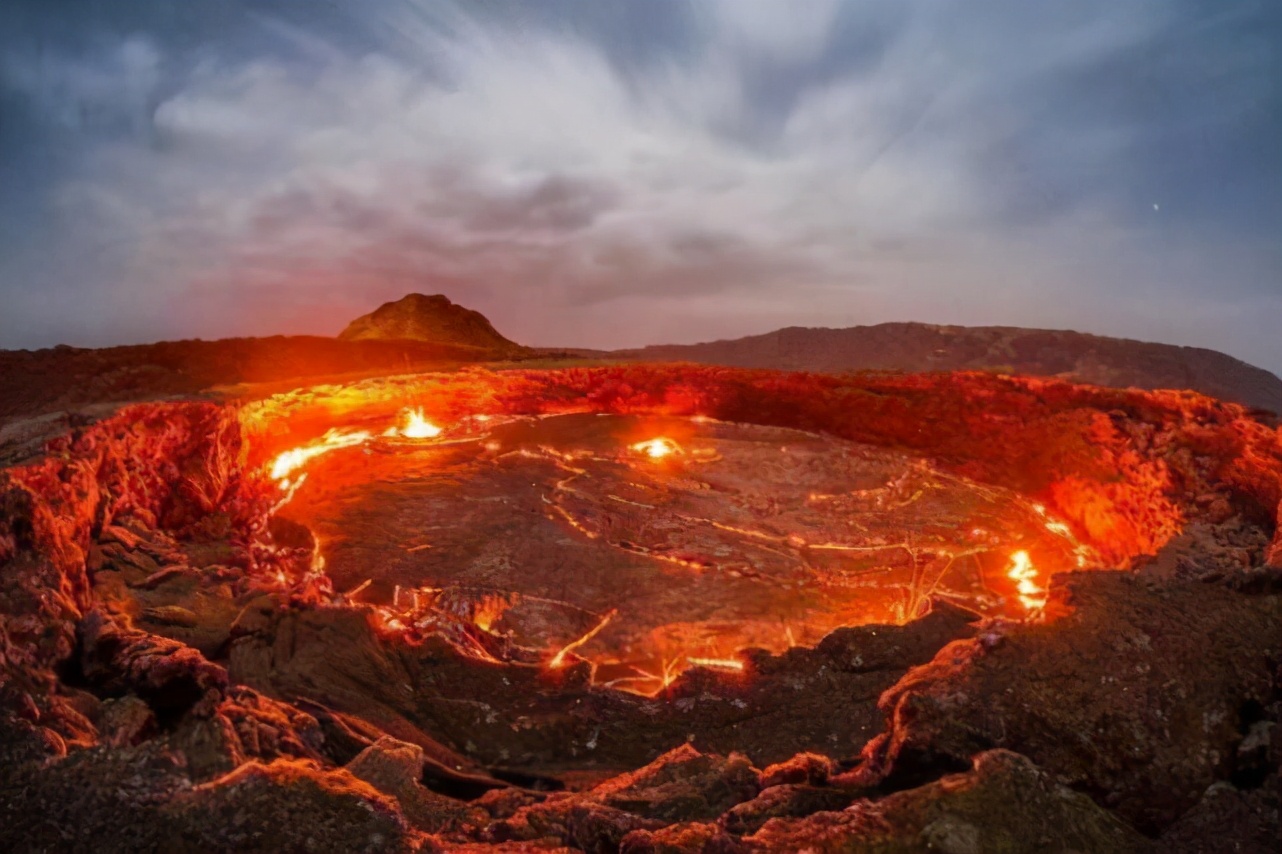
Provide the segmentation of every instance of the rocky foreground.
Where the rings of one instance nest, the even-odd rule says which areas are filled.
[[[461,851],[473,850],[696,851],[1276,851],[1282,700],[1282,436],[1242,408],[1187,394],[1148,394],[979,375],[849,379],[714,369],[619,369],[431,375],[307,390],[237,404],[185,402],[133,406],[51,442],[42,456],[0,474],[0,846],[12,851]],[[474,614],[428,602],[396,615],[337,590],[313,559],[317,543],[274,513],[280,498],[262,472],[264,459],[344,415],[348,424],[371,423],[411,401],[430,401],[441,424],[471,413],[600,412],[682,414],[808,430],[930,457],[940,469],[1043,501],[1112,568],[1055,575],[1044,611],[1032,619],[987,618],[939,599],[904,623],[840,627],[813,646],[744,653],[742,674],[693,667],[650,698],[599,686],[582,658],[561,669],[484,627]]]

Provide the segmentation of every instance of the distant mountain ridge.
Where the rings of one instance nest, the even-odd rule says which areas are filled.
[[[834,329],[790,327],[759,335],[690,345],[660,345],[609,353],[612,358],[654,361],[686,361],[727,366],[819,371],[870,370],[933,371],[972,370],[1008,370],[1018,373],[1058,377],[1101,386],[1188,389],[1252,407],[1282,414],[1282,380],[1274,374],[1217,351],[1064,331],[1002,327],[943,326],[908,322]]]

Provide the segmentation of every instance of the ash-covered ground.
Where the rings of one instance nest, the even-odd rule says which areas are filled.
[[[1047,381],[972,375],[830,377],[687,367],[636,366],[588,370],[478,372],[371,380],[232,401],[143,404],[76,428],[0,478],[0,844],[13,851],[103,850],[1070,851],[1274,851],[1278,831],[1282,626],[1278,510],[1282,495],[1282,445],[1276,426],[1241,408],[1189,394],[1110,391]],[[420,412],[441,430],[411,435],[401,420]]]

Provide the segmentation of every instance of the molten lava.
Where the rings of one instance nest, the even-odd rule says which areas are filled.
[[[1022,614],[1039,611],[1046,597],[1027,551],[1016,552],[1011,570],[991,588],[983,575],[983,558],[1008,542],[1034,542],[1051,567],[1098,561],[1043,505],[933,469],[927,462],[803,433],[707,419],[623,419],[576,414],[536,420],[455,412],[451,443],[421,443],[444,432],[416,408],[405,408],[380,436],[416,441],[380,443],[368,431],[332,429],[318,440],[277,455],[270,470],[285,493],[276,510],[293,501],[307,475],[302,468],[330,451],[370,444],[366,455],[328,457],[290,511],[335,553],[331,562],[314,553],[312,573],[324,567],[339,588],[356,585],[342,602],[368,591],[386,632],[443,633],[468,655],[486,659],[505,642],[547,651],[543,666],[559,670],[577,653],[594,664],[594,680],[645,695],[660,692],[691,666],[741,672],[740,650],[751,647],[777,652],[816,642],[835,627],[872,622],[902,623],[922,613],[932,596],[951,598],[983,613]],[[430,545],[419,535],[392,547],[381,524],[365,539],[361,519],[385,515],[413,532],[434,531]],[[629,452],[658,462],[679,454],[699,463],[697,470],[627,465]],[[634,443],[624,439],[639,427],[682,435],[689,449],[664,435]],[[330,503],[357,508],[357,516],[334,526],[325,522]],[[522,576],[495,575],[490,566],[522,566]],[[531,510],[546,521],[533,525]]]
[[[1046,603],[1046,589],[1036,583],[1037,571],[1027,551],[1020,550],[1011,554],[1011,566],[1007,573],[1008,577],[1015,582],[1019,600],[1024,607],[1031,612],[1039,611]]]
[[[283,452],[277,456],[270,466],[270,477],[279,482],[286,482],[293,473],[315,458],[334,450],[356,446],[365,443],[373,438],[372,434],[366,431],[347,431],[331,429],[319,439],[309,444]]]
[[[611,620],[617,613],[614,609],[605,614],[601,620],[590,630],[558,651],[550,660],[548,666],[553,669],[558,669],[564,665],[566,656],[571,652],[581,647],[598,634]]]
[[[630,446],[632,450],[646,455],[653,459],[661,459],[681,452],[680,446],[670,439],[663,437],[658,437],[652,439],[636,443]]]
[[[441,428],[427,420],[421,409],[406,410],[405,417],[405,425],[399,430],[399,435],[408,439],[428,439],[437,437],[442,432]]]
[[[314,459],[335,450],[361,445],[374,439],[374,434],[366,430],[343,430],[333,427],[319,439],[305,445],[284,451],[275,457],[269,468],[270,476],[284,488],[298,485],[298,481],[290,480],[293,474]],[[406,409],[402,414],[404,426],[391,426],[380,435],[387,438],[398,437],[416,440],[436,438],[443,430],[426,419],[421,409]]]
[[[841,380],[799,375],[734,374],[686,367],[430,376],[353,384],[316,401],[284,395],[241,414],[259,451],[277,454],[260,463],[280,493],[272,507],[311,531],[318,543],[310,571],[286,571],[292,586],[321,572],[336,589],[351,589],[374,576],[359,592],[390,630],[438,631],[493,650],[501,660],[509,649],[554,669],[580,655],[595,665],[594,681],[650,694],[694,666],[741,670],[740,650],[810,647],[838,626],[913,621],[939,600],[952,601],[987,616],[1041,617],[1055,572],[1126,564],[1136,555],[1154,553],[1181,529],[1188,508],[1172,502],[1173,484],[1198,478],[1173,456],[1151,460],[1139,428],[1100,416],[1104,403],[1083,391],[986,378]],[[467,604],[417,594],[412,608],[390,598],[397,584],[407,589],[471,591]],[[1169,407],[1169,419],[1206,419],[1198,403],[1144,398],[1146,405]],[[1020,417],[995,421],[973,405],[980,390]],[[320,438],[282,451],[272,437],[328,429]],[[428,410],[450,424],[447,432],[427,418]],[[1217,429],[1232,439],[1237,421]],[[360,447],[360,456],[330,452]]]
[[[741,672],[745,669],[743,662],[736,659],[716,658],[686,657],[690,665],[717,669]]]

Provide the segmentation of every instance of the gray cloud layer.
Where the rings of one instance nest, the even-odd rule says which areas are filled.
[[[487,313],[506,334],[529,343],[616,346],[730,336],[787,325],[844,325],[896,319],[1064,327],[1214,347],[1282,369],[1282,58],[1282,11],[1270,2],[940,0],[470,3],[382,0],[358,4],[248,3],[131,4],[128,11],[67,2],[58,14],[32,0],[0,14],[0,171],[0,327],[0,347],[294,331],[333,333],[351,316],[410,290],[442,291]]]

